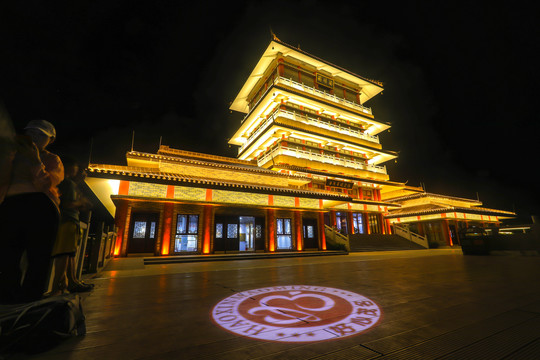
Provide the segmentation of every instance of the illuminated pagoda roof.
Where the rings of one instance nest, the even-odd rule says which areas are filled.
[[[225,157],[194,152],[172,149],[167,147],[161,146],[157,154],[134,151],[130,151],[126,155],[129,165],[133,164],[137,164],[141,161],[146,165],[152,164],[148,162],[165,161],[188,164],[235,170],[268,174],[273,176],[296,177],[300,177],[297,175],[285,175],[256,165],[257,162],[241,160],[234,158]],[[164,147],[168,151],[163,151]]]
[[[455,213],[465,213],[494,216],[505,218],[511,218],[517,215],[513,212],[481,207],[482,202],[478,200],[424,192],[395,198],[386,200],[389,202],[402,204],[402,207],[398,209],[392,209],[387,217],[391,219],[395,218],[413,216],[418,216],[436,214]]]
[[[425,192],[411,194],[409,195],[388,199],[389,202],[403,202],[413,200],[422,199],[426,199],[443,201],[448,202],[448,201],[453,202],[462,202],[468,204],[471,206],[475,206],[482,205],[482,202],[478,200],[458,197],[426,192]]]
[[[385,216],[388,218],[393,218],[409,216],[416,216],[456,212],[478,214],[488,215],[509,218],[515,217],[517,215],[512,212],[487,208],[477,207],[461,207],[447,206],[447,207],[432,204],[428,205],[422,205],[410,207],[405,207],[397,209],[391,210],[390,214]]]
[[[126,166],[95,164],[90,164],[87,170],[92,177],[136,181],[149,181],[160,184],[189,186],[196,187],[205,186],[209,188],[229,189],[233,188],[238,191],[260,192],[267,193],[285,193],[289,195],[295,194],[307,197],[321,197],[330,198],[338,200],[349,200],[348,196],[342,194],[319,191],[302,190],[287,187],[267,186],[259,184],[229,181],[209,178],[198,177],[174,173],[161,172],[157,169]]]
[[[145,182],[150,182],[158,184],[183,186],[192,187],[203,187],[215,189],[221,189],[255,193],[275,194],[332,200],[340,202],[347,202],[361,204],[368,204],[391,207],[399,207],[399,204],[377,201],[353,199],[349,195],[320,189],[299,189],[287,186],[275,186],[249,182],[225,180],[221,179],[202,176],[195,176],[178,173],[161,171],[157,168],[128,166],[97,164],[90,164],[87,169],[89,177]],[[274,171],[267,170],[273,176],[291,177],[289,175],[280,174]],[[220,168],[224,164],[218,164]]]
[[[247,99],[250,92],[257,83],[264,75],[264,71],[278,54],[285,56],[292,56],[299,60],[315,66],[318,70],[322,70],[327,72],[333,76],[337,76],[353,82],[361,83],[363,85],[361,99],[363,104],[376,95],[383,91],[383,83],[379,81],[367,79],[339,66],[333,64],[296,47],[290,45],[280,40],[275,36],[268,46],[250,75],[230,107],[231,110],[248,113],[248,104]]]
[[[307,173],[327,177],[332,177],[345,180],[361,182],[371,184],[383,185],[387,187],[393,187],[397,188],[402,189],[406,188],[408,191],[416,193],[417,192],[424,191],[420,188],[408,186],[404,183],[395,181],[385,180],[379,180],[371,178],[365,178],[357,176],[353,176],[343,173],[334,173],[322,170],[318,171],[313,169],[307,168],[286,164],[280,164],[275,166],[276,168],[281,169],[285,169],[290,170],[297,174]],[[394,198],[388,200],[388,202],[393,202]],[[273,170],[273,167],[268,168]]]

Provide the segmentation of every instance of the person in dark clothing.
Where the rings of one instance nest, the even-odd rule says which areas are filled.
[[[56,238],[59,221],[58,199],[56,186],[63,180],[63,166],[58,156],[44,149],[56,139],[56,130],[52,124],[43,120],[32,120],[25,128],[25,135],[16,137],[10,167],[10,176],[4,200],[0,205],[0,303],[21,303],[41,299],[48,286],[52,247]]]
[[[79,173],[79,166],[75,159],[68,157],[63,157],[65,176],[64,180],[59,184],[58,188],[60,192],[60,208],[61,218],[57,238],[52,253],[54,260],[54,274],[52,286],[51,296],[59,295],[66,292],[82,292],[91,290],[93,286],[79,281],[75,274],[75,258],[80,236],[80,222],[79,215],[80,211],[90,208],[91,204],[81,193],[76,182],[76,178]]]

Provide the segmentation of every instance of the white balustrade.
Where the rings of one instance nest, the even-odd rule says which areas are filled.
[[[419,235],[409,230],[407,227],[399,225],[395,223],[394,224],[394,233],[397,235],[401,236],[401,237],[409,240],[425,248],[429,248],[427,237]]]
[[[336,96],[314,88],[304,85],[306,84],[296,82],[296,81],[279,76],[274,80],[274,84],[279,83],[285,84],[296,89],[319,96],[337,103],[357,108],[363,112],[367,114],[372,115],[372,109],[362,105]]]
[[[279,155],[283,155],[306,159],[312,161],[316,161],[335,165],[339,165],[356,169],[364,170],[379,173],[386,174],[386,167],[367,164],[353,160],[340,158],[325,154],[321,154],[296,148],[291,148],[281,145],[277,145],[268,153],[257,160],[259,166],[261,166]]]
[[[329,130],[334,131],[354,137],[361,138],[368,141],[379,143],[379,137],[363,133],[357,130],[344,127],[338,124],[336,125],[305,115],[300,115],[293,112],[281,109],[277,109],[251,134],[243,145],[238,149],[240,154],[251,142],[254,139],[264,131],[276,118],[281,117],[287,118],[289,119]]]

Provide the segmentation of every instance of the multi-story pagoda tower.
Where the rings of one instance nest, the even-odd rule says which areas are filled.
[[[371,109],[363,104],[383,91],[383,83],[365,78],[282,42],[274,36],[274,40],[270,43],[229,109],[246,113],[240,127],[228,143],[239,146],[238,158],[244,160],[256,160],[258,166],[290,174],[307,175],[310,180],[296,184],[300,188],[324,189],[328,191],[346,193],[354,199],[380,201],[384,192],[403,188],[403,183],[396,187],[390,182],[384,163],[397,157],[396,153],[382,148],[378,134],[390,128],[389,124],[376,119]],[[374,220],[382,223],[382,217],[378,216]]]
[[[283,43],[276,38],[269,45],[229,109],[246,113],[241,126],[228,143],[240,146],[238,158],[244,160],[256,159],[259,166],[281,170],[301,171],[305,169],[328,172],[330,178],[332,173],[379,180],[389,180],[383,163],[396,157],[397,153],[383,149],[377,135],[391,126],[375,119],[371,109],[362,104],[383,91],[382,83],[367,79]]]

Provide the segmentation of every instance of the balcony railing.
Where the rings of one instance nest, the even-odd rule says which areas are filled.
[[[364,170],[384,174],[386,174],[386,167],[382,166],[372,165],[357,161],[348,159],[340,158],[333,156],[300,149],[287,147],[279,144],[277,145],[262,157],[257,160],[258,166],[261,166],[269,161],[272,161],[275,156],[282,155],[289,156],[318,162],[347,167],[360,170]]]
[[[369,141],[379,143],[379,137],[363,133],[361,131],[344,127],[338,124],[336,125],[311,117],[305,115],[301,115],[285,110],[277,109],[249,136],[246,142],[238,149],[240,154],[250,143],[273,123],[276,118],[281,117],[288,118],[300,122],[329,130],[334,131],[354,137],[360,138]]]
[[[296,81],[279,76],[274,80],[274,84],[284,84],[293,88],[315,95],[320,96],[326,99],[339,104],[353,107],[367,114],[372,115],[372,109],[357,103],[335,96],[337,95],[327,93],[323,91],[304,85],[306,84],[296,82]]]
[[[273,83],[274,85],[280,83],[314,95],[320,96],[326,99],[339,104],[346,105],[353,107],[367,114],[372,115],[372,111],[371,108],[363,106],[363,105],[347,100],[317,89],[284,77],[279,76],[274,79]],[[250,110],[256,107],[259,102],[265,97],[266,93],[270,91],[271,86],[270,85],[260,97],[253,105]],[[246,120],[250,113],[248,112],[244,117],[241,122],[242,123]]]
[[[334,131],[354,137],[361,138],[368,141],[379,143],[379,139],[378,136],[369,135],[357,130],[342,126],[339,123],[334,125],[334,124],[327,122],[305,115],[300,115],[293,112],[288,111],[279,109],[280,115],[281,116],[297,121]]]

